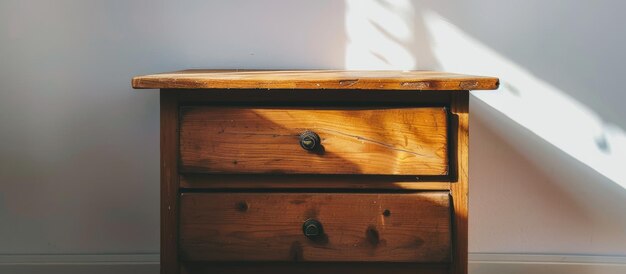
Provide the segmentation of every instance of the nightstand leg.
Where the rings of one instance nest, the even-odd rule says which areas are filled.
[[[178,116],[178,109],[177,94],[172,91],[165,91],[161,90],[160,97],[160,115],[161,135],[160,140],[161,162],[161,209],[160,256],[160,268],[162,274],[172,274],[179,273],[178,248],[178,227],[177,223],[178,219],[178,177],[177,162],[178,134],[177,130]]]
[[[456,131],[453,127],[452,141],[454,143],[451,149],[456,149],[456,163],[450,163],[456,165],[456,170],[457,178],[456,182],[451,182],[451,193],[454,207],[453,226],[453,242],[455,247],[453,251],[453,261],[451,269],[451,273],[458,274],[466,274],[468,270],[468,179],[468,167],[469,133],[469,92],[452,92],[451,109],[456,125]]]

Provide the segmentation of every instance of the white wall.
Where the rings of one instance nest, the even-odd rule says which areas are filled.
[[[621,87],[626,44],[621,13],[626,5],[618,1],[498,1],[494,0],[456,1],[237,1],[174,1],[152,0],[116,1],[45,1],[3,0],[0,6],[0,254],[91,254],[158,253],[159,129],[157,91],[131,91],[130,78],[134,75],[189,68],[374,68],[444,69],[462,72],[489,73],[503,78],[503,89],[491,94],[475,92],[471,102],[471,161],[470,251],[484,253],[570,253],[600,255],[626,255],[626,193],[615,167],[598,167],[593,152],[573,150],[558,140],[568,140],[577,133],[557,122],[547,126],[536,121],[550,121],[541,100],[506,101],[515,93],[524,98],[535,98],[537,85],[559,95],[546,100],[555,113],[564,113],[563,105],[581,106],[605,126],[610,137],[619,135],[626,126],[626,109],[621,106],[626,96]],[[618,137],[589,143],[624,161]],[[507,106],[521,106],[522,111],[507,113]],[[549,128],[568,133],[556,139]],[[583,136],[589,129],[583,123],[577,128]],[[574,147],[583,147],[589,144],[574,143]]]

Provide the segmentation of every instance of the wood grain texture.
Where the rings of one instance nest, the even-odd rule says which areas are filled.
[[[444,190],[448,191],[450,187],[449,177],[445,176],[424,176],[420,177],[410,176],[344,176],[326,175],[314,176],[310,175],[300,176],[269,175],[249,174],[225,175],[203,174],[186,173],[180,176],[180,187],[184,189],[246,189],[265,190],[280,189],[331,190],[336,191],[341,190],[356,191],[361,190],[365,191],[386,190]]]
[[[498,89],[499,79],[492,77],[476,76],[430,71],[356,71],[334,70],[184,70],[180,71],[133,77],[132,82],[133,88],[152,89],[301,89],[355,89],[378,90],[481,90]]]
[[[452,197],[453,209],[453,240],[454,246],[453,253],[452,274],[467,274],[468,270],[468,229],[469,187],[469,178],[468,174],[469,166],[469,93],[454,93],[452,97],[451,106],[454,121],[452,138],[451,142],[454,148],[453,152],[454,164],[453,170],[456,176],[456,181],[451,182],[450,187]]]
[[[449,194],[445,192],[425,192],[410,194],[334,194],[326,193],[310,194],[286,193],[181,193],[180,239],[181,257],[183,261],[270,261],[283,262],[296,261],[319,262],[448,262],[450,258],[450,213]],[[315,218],[322,223],[325,235],[321,240],[313,241],[303,236],[302,225],[308,218]]]
[[[172,92],[161,92],[160,97],[160,148],[161,158],[160,163],[161,179],[160,218],[161,232],[160,236],[161,243],[160,248],[161,274],[174,274],[179,272],[178,255],[178,192],[179,188],[177,164],[178,155],[177,151],[178,137],[177,131],[178,125],[178,109],[177,94]]]
[[[382,174],[405,175],[444,175],[448,173],[447,136],[447,113],[445,108],[357,108],[335,109],[217,107],[198,106],[181,107],[180,151],[181,157],[181,171],[186,172],[228,173],[278,173],[301,174]],[[299,135],[306,130],[315,131],[321,138],[322,152],[310,152],[300,148]]]
[[[247,274],[251,273],[258,274],[278,274],[282,273],[289,274],[383,274],[387,273],[398,274],[448,274],[449,268],[448,264],[427,264],[405,263],[300,263],[222,263],[218,264],[212,263],[198,263],[184,262],[182,265],[183,273],[194,274]]]

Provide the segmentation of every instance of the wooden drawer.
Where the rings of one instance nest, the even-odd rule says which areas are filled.
[[[289,193],[182,193],[180,201],[180,257],[185,261],[240,262],[244,261],[285,262],[301,261],[314,262],[421,262],[442,263],[449,262],[451,256],[450,201],[448,192],[423,192],[408,194],[345,194],[323,193],[311,194]],[[320,221],[322,232],[319,236],[306,237],[302,225],[308,220]]]
[[[207,263],[185,262],[183,273],[190,274],[226,274],[278,274],[282,273],[295,274],[450,274],[449,265],[444,263],[436,264],[412,263],[365,263],[361,262],[343,263],[303,263],[299,262],[283,263],[267,263],[263,262],[253,263]]]
[[[300,108],[264,108],[184,106],[180,108],[180,168],[182,172],[225,173],[277,173],[300,174],[367,174],[390,175],[446,175],[448,171],[447,112],[444,107],[406,108],[342,108],[338,109]],[[311,151],[304,150],[300,143],[301,133],[311,130],[321,138],[320,146]]]

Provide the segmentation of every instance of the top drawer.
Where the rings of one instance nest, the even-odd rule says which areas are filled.
[[[407,108],[300,108],[274,107],[268,108],[244,107],[183,106],[180,110],[180,168],[182,172],[225,173],[277,173],[300,174],[349,174],[394,175],[446,175],[448,171],[447,140],[447,110],[441,107]],[[301,133],[309,131],[305,138]]]

